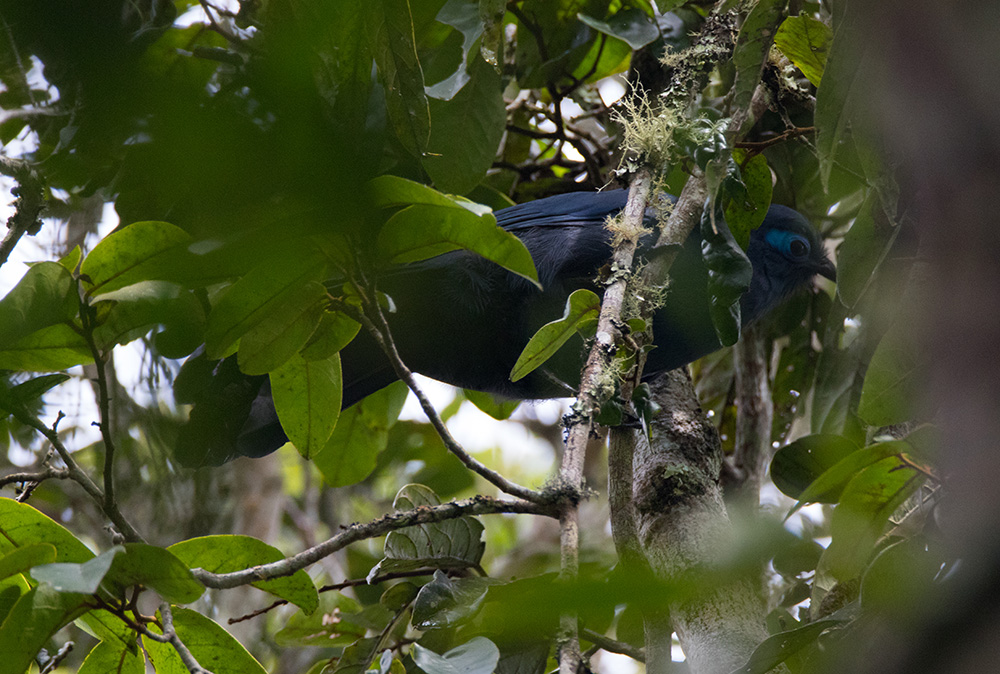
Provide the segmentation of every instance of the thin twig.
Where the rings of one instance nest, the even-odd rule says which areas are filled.
[[[40,669],[39,674],[49,674],[55,671],[66,657],[71,653],[75,646],[74,642],[68,641],[58,650],[56,654],[47,660],[42,668]]]
[[[210,671],[202,667],[186,646],[181,640],[174,629],[171,608],[169,603],[165,602],[160,604],[160,612],[163,624],[163,634],[169,641],[174,648],[189,671],[193,674],[212,674]]]
[[[8,474],[0,477],[0,488],[4,487],[10,484],[21,483],[32,483],[37,485],[48,479],[72,479],[70,473],[67,469],[62,469],[49,466],[43,471],[32,473],[25,472]]]
[[[108,518],[129,541],[143,542],[143,538],[124,516],[115,503],[110,509],[105,507],[106,503],[102,489],[94,482],[86,472],[81,469],[60,439],[54,425],[53,428],[46,427],[41,421],[21,410],[16,409],[11,412],[19,422],[34,429],[46,438],[55,449],[66,466],[69,473],[68,478],[78,483],[87,492],[103,511]]]
[[[224,589],[248,584],[252,582],[290,575],[355,542],[381,536],[392,531],[415,525],[443,521],[473,515],[508,513],[532,514],[550,517],[558,517],[557,508],[553,505],[545,505],[521,500],[517,501],[503,500],[482,496],[450,502],[435,506],[423,506],[410,510],[388,514],[370,522],[351,525],[325,541],[288,558],[274,562],[231,573],[217,574],[200,569],[194,570],[194,574],[199,581],[211,588]]]
[[[412,373],[400,357],[387,322],[377,302],[373,302],[362,296],[362,300],[368,307],[378,325],[365,313],[353,311],[354,316],[372,335],[387,356],[398,378],[406,383],[417,399],[426,415],[448,449],[470,469],[504,492],[533,503],[542,504],[547,503],[546,497],[541,493],[516,484],[495,471],[490,469],[469,455],[453,437],[442,419],[417,383]],[[344,306],[344,311],[351,311],[350,307]],[[364,292],[358,287],[359,295]]]
[[[419,577],[432,575],[436,569],[428,568],[409,571],[387,573],[377,576],[370,581],[365,578],[347,580],[340,583],[325,585],[318,590],[319,593],[342,590],[351,587],[366,585],[376,585],[394,579]],[[245,621],[267,613],[290,602],[284,599],[279,599],[264,607],[239,617],[228,619],[228,624],[233,624]]]
[[[645,662],[645,652],[643,648],[636,647],[625,642],[612,639],[591,629],[584,628],[581,632],[581,636],[587,640],[592,642],[601,649],[606,651],[625,655],[639,662]]]

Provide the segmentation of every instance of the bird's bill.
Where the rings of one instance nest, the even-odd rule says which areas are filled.
[[[824,257],[824,258],[817,267],[817,273],[826,278],[836,283],[836,268],[830,260]]]

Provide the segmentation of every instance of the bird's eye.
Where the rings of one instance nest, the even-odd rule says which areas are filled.
[[[789,246],[789,252],[795,257],[806,257],[809,253],[809,245],[804,239],[797,237],[790,239]]]

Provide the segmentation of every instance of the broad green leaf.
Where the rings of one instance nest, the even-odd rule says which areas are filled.
[[[0,411],[6,410],[10,411],[17,407],[23,407],[33,403],[52,388],[70,379],[69,375],[59,373],[40,376],[21,383],[8,390],[0,388]]]
[[[94,594],[98,590],[116,555],[121,553],[125,550],[120,546],[116,546],[87,562],[77,563],[58,562],[34,567],[31,571],[31,576],[36,580],[42,583],[47,583],[59,592],[85,594]]]
[[[216,674],[266,674],[266,671],[260,664],[226,629],[210,619],[193,610],[176,607],[172,609],[174,627],[178,636],[202,667]]]
[[[477,207],[471,211],[477,215],[489,213],[490,209],[456,197],[446,195],[426,185],[393,175],[382,175],[370,181],[369,186],[374,208],[386,208],[399,207],[419,204],[431,206],[454,207],[459,206],[468,208]]]
[[[166,548],[190,568],[201,568],[212,573],[228,573],[284,559],[284,555],[276,548],[249,536],[220,535],[201,537],[182,541]],[[268,580],[252,582],[253,586],[293,603],[307,613],[312,613],[318,605],[318,597],[315,586],[305,571],[299,570],[290,576]]]
[[[733,671],[732,674],[766,674],[796,653],[814,643],[821,633],[842,624],[843,620],[826,619],[814,622],[793,630],[773,635],[761,643],[754,651],[747,663],[743,666]]]
[[[343,411],[329,440],[324,448],[311,459],[330,486],[345,486],[358,483],[366,477],[375,469],[378,455],[387,447],[389,430],[396,422],[409,390],[402,382],[396,382]]]
[[[122,647],[132,650],[136,647],[135,632],[116,616],[105,610],[91,610],[78,618],[74,623],[79,627],[102,641],[116,643]]]
[[[389,119],[401,144],[414,156],[420,157],[426,149],[431,126],[428,102],[424,89],[423,73],[419,61],[414,40],[414,29],[408,0],[374,0],[368,4],[366,25],[370,32],[370,38],[379,75],[386,92],[386,105]]]
[[[601,299],[593,292],[586,289],[578,289],[568,297],[562,318],[544,325],[532,336],[519,357],[510,374],[511,381],[518,381],[542,365],[558,351],[560,347],[583,327],[597,320],[600,313]]]
[[[858,450],[849,454],[825,471],[799,495],[799,502],[796,507],[812,502],[837,502],[849,481],[863,469],[888,457],[906,453],[910,450],[910,445],[903,440],[877,443]]]
[[[320,598],[319,610],[315,611],[310,615],[300,612],[295,612],[275,635],[275,642],[281,646],[292,647],[315,646],[329,647],[346,646],[365,636],[367,629],[366,621],[362,613],[362,607],[357,601],[338,592],[324,592]],[[329,616],[336,616],[337,620],[331,620]]]
[[[15,549],[35,544],[48,544],[54,546],[57,552],[55,562],[84,562],[93,558],[94,554],[78,539],[66,529],[28,504],[19,503],[11,499],[3,498],[0,502],[0,553],[5,555]]]
[[[204,592],[205,588],[193,576],[187,565],[166,549],[141,543],[126,543],[124,553],[115,557],[104,583],[113,588],[115,594],[131,586],[142,585],[153,589],[164,599],[173,603],[187,604],[197,600]]]
[[[483,33],[484,23],[481,13],[484,8],[477,3],[464,0],[449,0],[441,8],[436,17],[438,22],[451,26],[462,34],[462,55],[457,70],[446,78],[431,86],[426,87],[426,92],[429,97],[444,101],[450,100],[471,80],[467,69],[470,62],[470,54],[476,42]],[[501,16],[505,8],[501,3],[499,10]],[[432,106],[431,119],[435,119]],[[495,0],[489,0],[495,4]]]
[[[340,311],[327,311],[323,314],[317,327],[300,353],[305,360],[309,361],[326,359],[337,353],[351,342],[360,330],[361,325]]]
[[[201,305],[192,292],[182,289],[178,284],[162,281],[144,281],[97,296],[95,304],[99,305],[106,300],[114,302],[94,332],[94,337],[99,346],[106,348],[130,342],[147,334],[153,326],[159,324],[203,327],[204,315]]]
[[[453,250],[464,249],[474,252],[523,277],[538,285],[537,275],[532,258],[524,244],[517,237],[497,226],[493,215],[478,216],[464,208],[414,205],[401,210],[390,218],[379,233],[378,244],[384,255],[393,262],[401,264],[427,259]]]
[[[832,540],[821,559],[820,569],[827,570],[839,581],[844,582],[857,578],[861,574],[874,552],[875,546],[885,527],[889,517],[919,488],[925,479],[923,474],[895,457],[888,457],[870,466],[858,474],[847,484],[833,513],[830,521]]]
[[[873,191],[865,200],[859,210],[856,218],[838,251],[837,294],[841,301],[853,314],[859,302],[871,288],[882,262],[891,248],[900,230],[874,217],[874,209],[878,208],[879,202],[877,196]]]
[[[490,586],[503,582],[495,579],[479,577],[459,578],[453,579],[436,569],[433,580],[421,587],[414,604],[411,622],[415,629],[421,630],[454,628],[472,617],[480,608]]]
[[[326,296],[326,289],[320,282],[310,282],[286,302],[276,307],[272,313],[241,337],[238,355],[238,363],[242,372],[249,375],[267,374],[285,363],[304,346],[316,329],[320,321]]]
[[[337,353],[327,359],[315,361],[307,361],[299,355],[294,356],[279,368],[270,373],[271,390],[276,410],[283,429],[303,457],[309,460],[324,448],[337,425],[342,399],[342,379],[340,357]]]
[[[499,420],[507,420],[519,406],[522,401],[511,399],[500,399],[491,394],[472,390],[467,388],[464,392],[465,397],[477,407],[481,411],[493,418]]]
[[[819,87],[826,64],[827,56],[833,36],[831,29],[819,20],[804,14],[787,18],[783,21],[774,37],[774,41],[779,50],[799,69],[814,86]]]
[[[18,599],[0,626],[0,670],[0,674],[24,674],[40,650],[58,630],[88,609],[84,604],[87,595],[60,592],[44,584],[33,588]]]
[[[923,359],[912,330],[898,320],[884,335],[873,355],[864,379],[858,411],[859,416],[870,425],[881,426],[905,422],[913,418],[913,402],[919,395]]]
[[[322,281],[325,265],[318,256],[304,253],[266,261],[257,266],[227,290],[213,307],[209,316],[205,338],[206,350],[210,357],[215,359],[223,357],[239,338],[273,314],[300,294],[309,292],[315,282]]]
[[[156,674],[191,674],[172,645],[168,643],[161,643],[150,638],[142,637],[143,648],[148,655],[149,659],[153,666]],[[156,633],[162,632],[153,625],[149,628]]]
[[[78,312],[78,300],[74,290],[75,284],[69,271],[56,262],[42,262],[31,267],[12,290],[0,302],[0,348],[5,348],[20,341],[39,330],[71,320]],[[19,369],[1,366],[0,369]]]
[[[500,75],[491,67],[480,59],[476,59],[469,67],[470,82],[449,101],[430,100],[430,111],[433,124],[426,154],[422,158],[422,165],[438,189],[460,194],[468,193],[485,177],[494,160],[505,129],[506,110],[502,93],[503,85]]]
[[[424,567],[447,568],[466,568],[479,566],[485,547],[482,537],[484,527],[479,521],[469,516],[457,519],[428,524],[421,524],[390,532],[385,540],[385,556],[369,573],[369,580],[381,573],[412,570]],[[411,510],[418,507],[440,505],[440,500],[434,492],[425,486],[410,484],[400,489],[393,504],[396,511]]]
[[[830,434],[816,434],[803,437],[779,449],[772,459],[770,470],[772,479],[776,487],[791,498],[799,499],[804,491],[808,489],[823,475],[843,460],[859,450],[859,446],[843,436]],[[817,502],[835,502],[840,490],[833,493],[813,492],[813,500]]]
[[[749,287],[753,269],[749,259],[720,217],[713,223],[708,206],[701,218],[701,231],[703,240],[702,253],[704,264],[708,271],[708,287],[710,299],[710,311],[714,326],[722,346],[732,345],[739,339],[741,323],[739,300]]]
[[[895,624],[912,624],[912,620],[922,618],[937,607],[928,603],[926,593],[914,592],[914,588],[931,587],[945,575],[949,565],[957,564],[945,546],[928,546],[922,537],[915,536],[892,544],[881,551],[866,571],[860,589],[860,598],[863,609],[871,615],[886,619]]]
[[[55,562],[57,553],[53,545],[46,543],[38,543],[15,548],[0,558],[0,580],[29,571],[33,567]]]
[[[657,39],[660,34],[655,22],[646,12],[636,8],[627,8],[618,11],[605,22],[582,13],[577,14],[577,18],[582,22],[601,33],[619,39],[628,44],[632,50],[638,50]]]
[[[859,84],[867,74],[863,65],[868,58],[866,41],[868,32],[858,15],[858,11],[845,4],[835,15],[832,43],[820,86],[818,87],[814,122],[817,129],[816,147],[820,165],[820,178],[825,190],[829,188],[831,173],[848,123],[859,107],[858,94],[863,88]]]
[[[117,230],[102,240],[85,258],[80,269],[88,294],[98,295],[142,281],[157,279],[172,279],[180,260],[187,254],[186,248],[193,240],[184,230],[167,222],[144,221],[130,224]]]
[[[413,658],[418,667],[428,674],[492,674],[499,661],[499,650],[493,642],[484,637],[475,637],[467,642],[441,655],[414,643]]]
[[[146,670],[144,658],[140,651],[130,651],[121,644],[112,642],[102,642],[97,645],[88,655],[78,670],[78,674],[144,674]]]
[[[76,365],[86,364],[93,361],[93,355],[83,336],[67,325],[53,325],[32,333],[12,344],[0,344],[0,370],[7,370],[41,372],[65,370]]]
[[[786,0],[759,0],[750,12],[740,29],[733,55],[733,61],[737,71],[732,104],[734,110],[744,110],[748,108],[754,91],[758,83],[776,32],[784,14]]]
[[[741,165],[741,180],[746,190],[740,190],[740,199],[732,198],[725,200],[723,214],[732,234],[742,249],[748,248],[751,231],[760,226],[764,219],[771,204],[772,190],[772,176],[766,159],[763,154],[756,155],[743,164],[747,152],[736,148],[733,152],[733,159]]]

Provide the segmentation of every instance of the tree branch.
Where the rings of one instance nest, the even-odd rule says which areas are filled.
[[[257,581],[290,575],[355,542],[384,535],[392,531],[420,524],[444,521],[472,515],[507,513],[535,514],[550,517],[558,516],[557,506],[520,501],[500,500],[482,496],[477,496],[470,499],[449,502],[436,506],[419,507],[411,510],[389,514],[370,522],[352,525],[325,541],[283,560],[231,573],[217,574],[200,569],[193,570],[196,578],[208,587],[219,589],[231,588]]]

